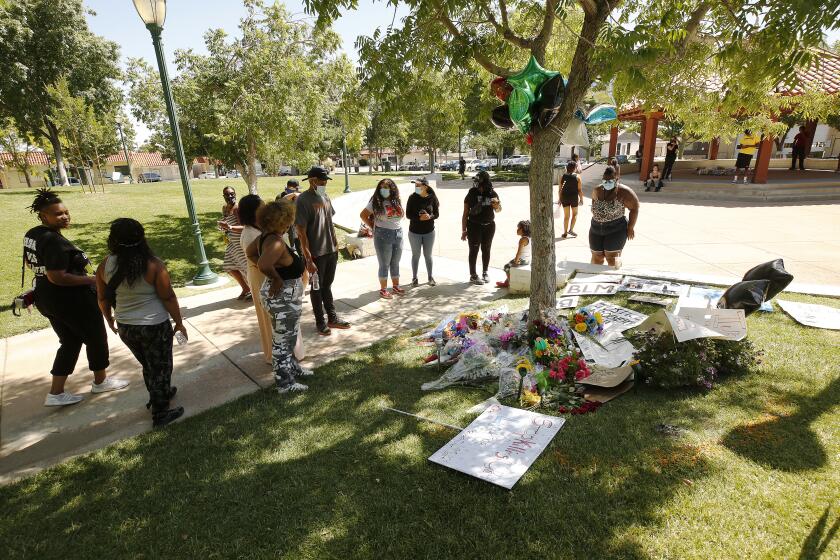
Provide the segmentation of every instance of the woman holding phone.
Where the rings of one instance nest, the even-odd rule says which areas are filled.
[[[418,275],[419,263],[422,251],[425,261],[429,286],[436,286],[432,271],[433,260],[432,252],[435,239],[435,222],[439,217],[439,201],[434,191],[429,185],[428,181],[425,177],[414,181],[415,187],[415,192],[409,196],[406,205],[406,216],[410,221],[408,237],[412,252],[412,286],[419,286]]]

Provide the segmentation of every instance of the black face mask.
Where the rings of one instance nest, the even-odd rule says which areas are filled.
[[[225,194],[224,197],[225,200],[231,203],[236,201],[236,197],[235,193],[231,193],[229,194]]]

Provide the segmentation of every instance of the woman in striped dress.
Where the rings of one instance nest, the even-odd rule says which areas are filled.
[[[251,298],[251,292],[246,278],[247,272],[247,260],[244,252],[241,247],[240,240],[243,228],[239,220],[239,212],[235,190],[227,185],[223,190],[223,197],[226,203],[222,208],[223,217],[218,223],[220,229],[226,233],[227,241],[223,264],[223,269],[238,282],[242,290],[237,299],[242,300]]]

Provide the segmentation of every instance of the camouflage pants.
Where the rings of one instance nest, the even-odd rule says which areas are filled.
[[[150,396],[151,407],[153,413],[168,410],[170,398],[170,386],[173,367],[173,336],[174,332],[169,320],[155,325],[130,325],[118,323],[119,336],[141,365],[145,384]]]
[[[302,307],[302,298],[303,288],[301,279],[285,280],[283,289],[273,298],[268,295],[270,280],[266,279],[261,289],[262,302],[271,319],[273,329],[272,348],[272,362],[275,380],[278,389],[296,383],[295,376],[301,373],[301,368],[293,352],[298,332]]]

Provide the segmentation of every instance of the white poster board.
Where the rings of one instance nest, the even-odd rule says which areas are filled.
[[[673,302],[673,298],[658,297],[649,295],[645,295],[642,293],[638,293],[628,298],[628,301],[640,303],[659,305],[665,307],[669,306]]]
[[[609,303],[603,300],[599,300],[587,306],[590,311],[601,313],[604,321],[603,328],[605,330],[616,331],[620,332],[641,324],[648,316],[642,313],[620,306]]]
[[[687,292],[680,296],[674,311],[677,314],[683,307],[698,308],[716,307],[718,302],[725,290],[717,288],[709,288],[694,286],[689,286]],[[769,301],[765,301],[758,310],[768,312],[773,312],[773,306]]]
[[[560,309],[577,308],[579,300],[579,296],[561,296],[557,301],[556,305],[556,309]]]
[[[592,273],[579,272],[568,282],[575,283],[621,283],[623,276],[618,274]]]
[[[682,342],[698,338],[725,338],[723,335],[702,325],[699,325],[690,320],[662,310],[650,316],[644,323],[638,326],[638,331],[644,331],[653,330],[658,333],[669,332],[673,333],[678,342]]]
[[[619,284],[613,283],[582,283],[578,284],[570,283],[566,285],[566,286],[562,294],[564,296],[571,295],[584,296],[607,295],[614,295],[619,290]]]
[[[711,308],[703,309],[686,307],[679,310],[678,316],[685,318],[694,323],[705,327],[722,335],[729,340],[739,341],[745,338],[747,334],[747,328],[744,310],[740,309],[723,309]]]
[[[801,324],[808,326],[825,329],[840,330],[840,309],[816,304],[810,304],[781,300],[776,300],[784,311],[790,315],[795,320]]]
[[[652,293],[663,295],[679,296],[687,291],[689,286],[661,279],[651,279],[626,276],[621,284],[621,291]]]
[[[458,435],[429,457],[430,461],[500,486],[511,489],[552,440],[564,423],[565,419],[496,404],[492,404]]]
[[[606,332],[597,338],[597,342],[588,336],[574,331],[575,339],[586,361],[608,368],[617,368],[628,363],[632,360],[635,348],[619,331]]]

